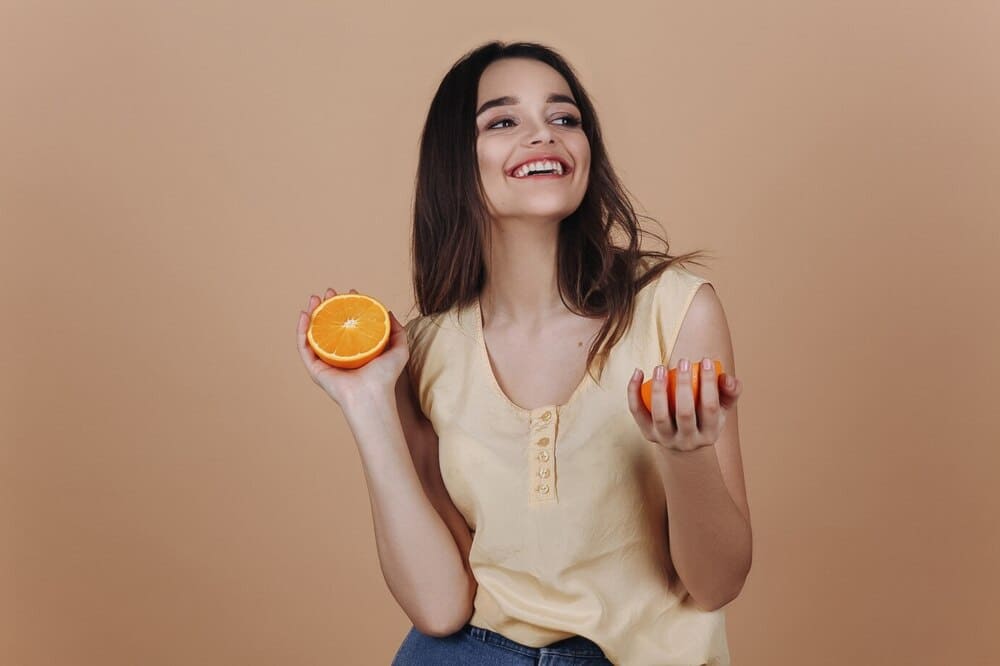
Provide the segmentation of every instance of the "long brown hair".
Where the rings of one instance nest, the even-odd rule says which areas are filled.
[[[454,64],[442,80],[431,103],[421,136],[416,183],[411,254],[415,300],[421,316],[432,315],[474,303],[485,281],[484,246],[489,247],[492,229],[477,159],[475,108],[481,74],[490,63],[503,58],[531,58],[549,65],[565,78],[579,107],[583,129],[590,143],[591,157],[588,187],[579,207],[560,222],[557,257],[557,277],[561,300],[573,314],[589,317],[608,317],[587,354],[588,373],[596,357],[601,356],[600,375],[609,352],[631,325],[636,293],[672,264],[700,263],[701,251],[671,257],[667,240],[641,228],[627,192],[611,167],[593,104],[569,63],[553,49],[535,42],[489,42],[467,53]],[[640,250],[642,233],[662,241],[667,252]],[[637,271],[646,258],[654,260],[649,269],[637,277]],[[624,245],[616,245],[613,236],[617,226]]]

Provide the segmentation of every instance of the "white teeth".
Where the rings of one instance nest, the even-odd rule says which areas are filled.
[[[557,161],[551,161],[545,160],[526,163],[519,168],[513,173],[513,177],[518,178],[524,177],[532,170],[554,170],[557,175],[562,175],[564,171],[561,163]]]

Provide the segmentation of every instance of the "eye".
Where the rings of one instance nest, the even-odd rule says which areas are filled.
[[[508,122],[512,122],[512,119],[508,118],[503,118],[496,121],[492,124],[487,126],[487,129],[492,129],[501,123]]]
[[[567,121],[561,126],[568,127],[578,127],[581,123],[580,119],[572,115],[568,115],[553,119],[556,121]],[[486,127],[486,129],[494,129],[496,126],[506,122],[513,122],[513,119],[505,117],[506,118],[501,118],[495,121]]]
[[[562,120],[569,121],[563,126],[570,127],[575,127],[580,125],[581,123],[580,119],[573,116],[564,116],[555,120]]]

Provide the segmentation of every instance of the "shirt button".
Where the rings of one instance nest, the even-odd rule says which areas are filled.
[[[547,446],[549,442],[550,441],[548,437],[543,437],[536,442],[540,446]]]
[[[548,478],[550,474],[549,470],[547,468],[543,468],[538,471],[538,476],[542,478]]]
[[[549,491],[549,486],[545,484],[543,484],[538,487],[538,491],[543,494],[547,494]]]
[[[550,411],[546,411],[541,415],[541,419],[546,422],[550,420],[551,416],[551,412]]]
[[[541,451],[538,455],[538,460],[543,461],[548,461],[549,459],[549,455],[547,451]]]

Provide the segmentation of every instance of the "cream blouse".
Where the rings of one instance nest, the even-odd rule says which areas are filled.
[[[414,319],[406,323],[411,376],[421,408],[438,434],[440,470],[447,490],[473,533],[469,564],[478,583],[471,623],[532,647],[540,647],[579,634],[597,643],[612,662],[626,666],[730,665],[723,608],[709,613],[696,607],[674,569],[667,546],[667,512],[661,477],[653,459],[655,444],[644,438],[627,406],[627,384],[634,368],[640,367],[649,379],[656,364],[667,365],[685,314],[699,286],[710,281],[674,264],[638,293],[632,326],[612,349],[599,384],[586,373],[566,404],[524,409],[505,396],[494,376],[484,341],[478,298],[472,305]]]

